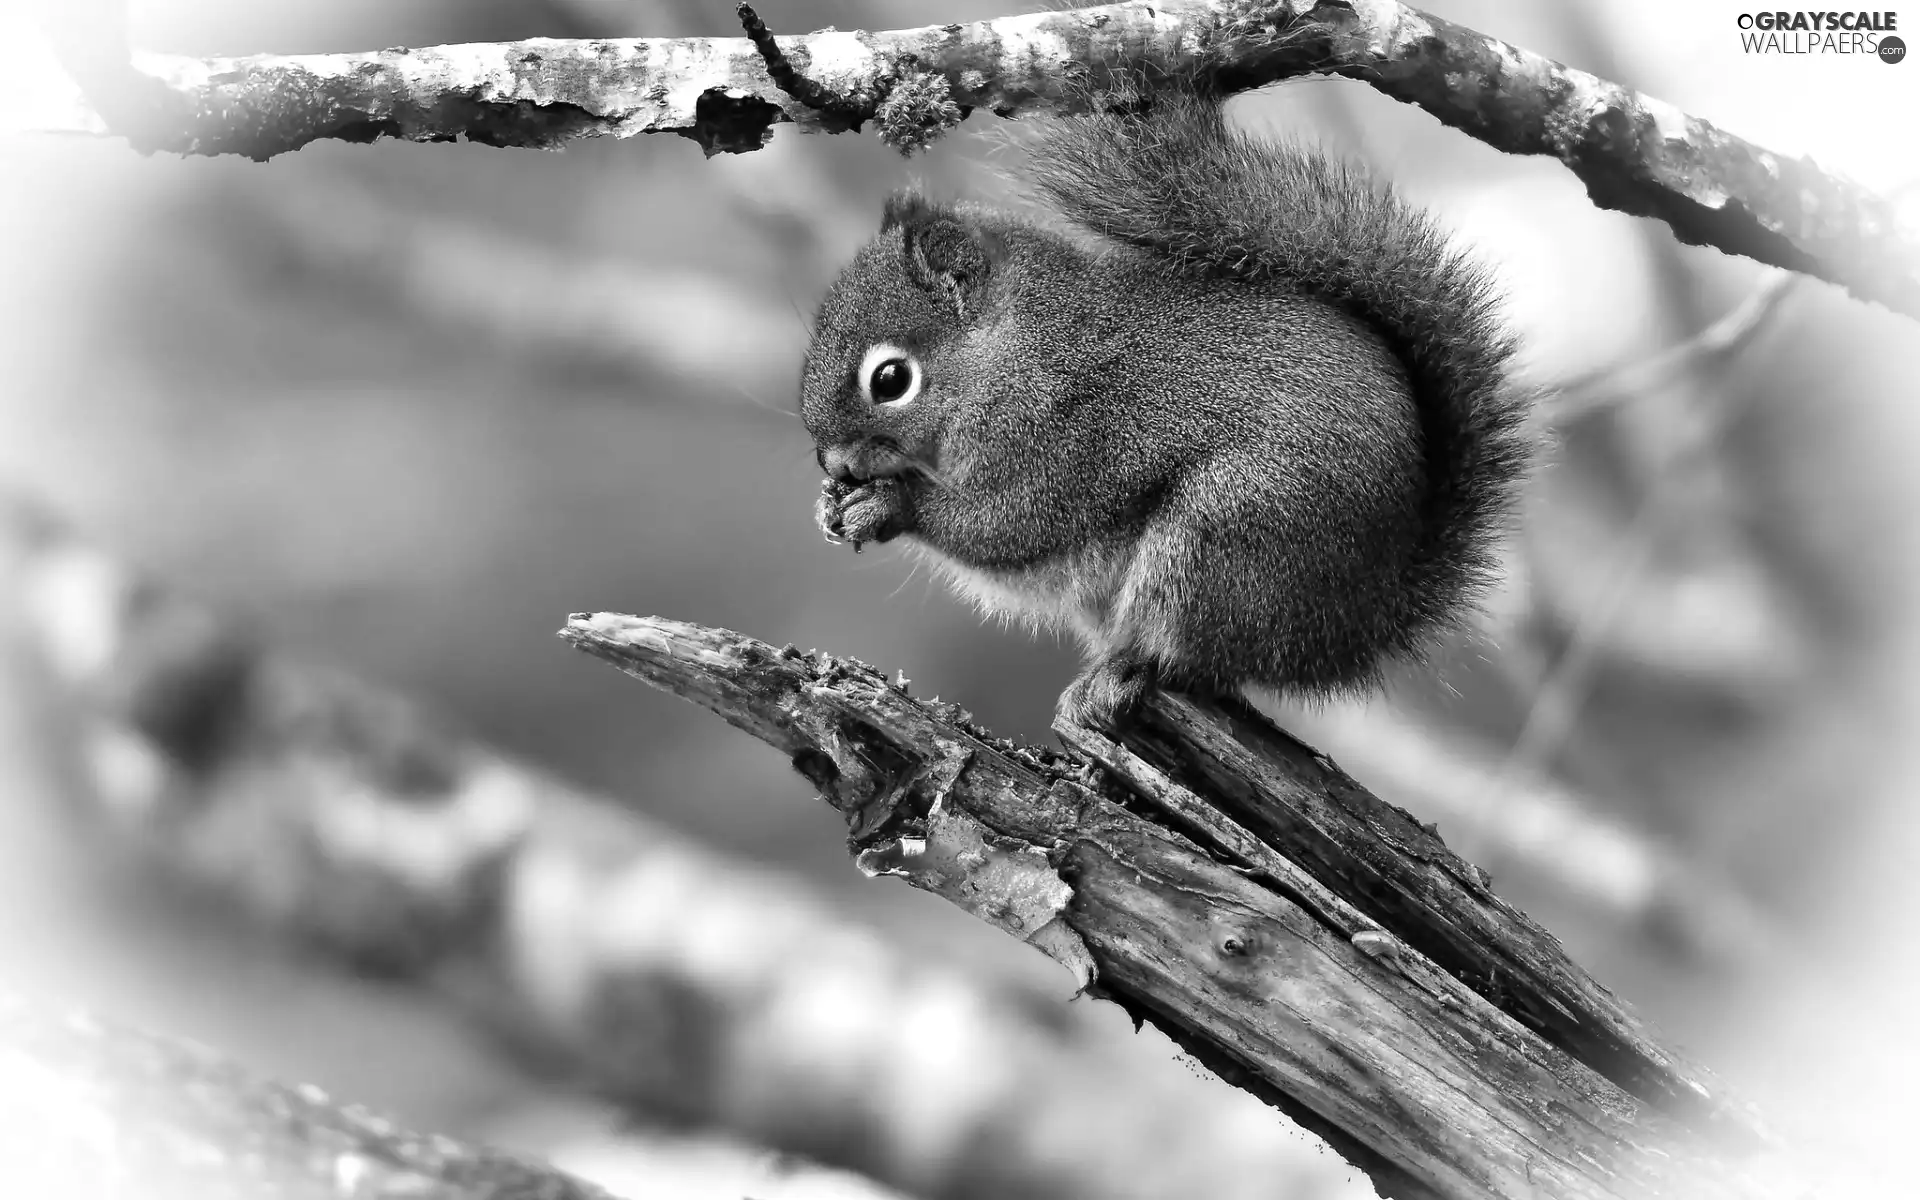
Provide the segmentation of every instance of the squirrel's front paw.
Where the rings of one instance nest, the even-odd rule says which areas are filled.
[[[897,480],[883,477],[854,486],[827,479],[815,508],[816,522],[830,543],[853,543],[856,552],[866,542],[885,542],[905,531],[907,518],[905,494]]]
[[[1156,684],[1157,674],[1151,662],[1129,656],[1114,655],[1099,659],[1082,672],[1060,697],[1056,710],[1056,720],[1095,731],[1111,730],[1123,722],[1136,710]]]

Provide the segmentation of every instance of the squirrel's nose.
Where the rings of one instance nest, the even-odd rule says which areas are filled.
[[[833,480],[843,484],[856,482],[857,478],[852,468],[853,452],[851,447],[843,446],[817,447],[816,457],[822,470]]]

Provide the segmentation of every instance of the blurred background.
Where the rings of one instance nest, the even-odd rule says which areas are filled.
[[[605,794],[732,857],[778,868],[901,953],[1072,992],[1052,964],[933,899],[850,868],[840,824],[778,755],[699,710],[571,653],[551,635],[572,610],[619,610],[699,621],[897,669],[1002,734],[1041,742],[1074,653],[982,624],[894,549],[852,556],[822,544],[809,515],[819,476],[792,397],[810,307],[900,183],[987,196],[985,114],[909,164],[869,137],[805,137],[783,127],[762,153],[706,159],[684,138],[579,141],[559,154],[456,145],[319,143],[268,163],[138,156],[116,141],[9,134],[0,149],[0,488],[39,500],[119,557],[260,631],[288,653],[415,696],[481,740]],[[1429,821],[1602,980],[1814,1147],[1865,1162],[1916,1115],[1897,1073],[1920,1058],[1906,1014],[1920,998],[1911,961],[1920,712],[1920,426],[1913,322],[1714,251],[1677,246],[1664,226],[1596,210],[1559,163],[1507,157],[1352,82],[1294,82],[1236,103],[1247,124],[1368,159],[1496,266],[1535,377],[1558,385],[1553,463],[1536,484],[1486,636],[1370,705],[1282,715],[1359,779]],[[10,982],[214,1044],[263,1071],[318,1083],[428,1128],[470,1134],[693,1196],[851,1194],[708,1130],[653,1131],[540,1082],[425,996],[321,964],[197,900],[106,870],[50,816],[63,783],[18,696],[0,722],[0,954]],[[1919,68],[1861,58],[1744,56],[1730,4],[1435,2],[1433,12],[1674,103],[1731,131],[1893,193],[1920,181]],[[194,55],[318,52],[536,37],[732,35],[730,4],[600,0],[135,0],[132,31],[140,49]],[[1008,14],[1018,5],[904,2],[766,4],[775,31],[914,25]],[[1066,1010],[1166,1087],[1206,1087],[1157,1035],[1083,1002]]]

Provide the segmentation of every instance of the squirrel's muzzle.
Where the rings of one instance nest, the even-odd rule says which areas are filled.
[[[816,457],[824,473],[837,482],[845,484],[861,483],[872,479],[901,476],[911,472],[914,460],[887,440],[867,438],[841,444],[817,447]]]
[[[835,446],[833,447],[819,447],[816,452],[816,458],[822,470],[828,477],[836,482],[844,484],[856,482],[857,478],[852,468],[853,448],[848,446]]]

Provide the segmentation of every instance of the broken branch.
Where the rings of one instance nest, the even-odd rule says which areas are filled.
[[[1772,1177],[1723,1153],[1719,1141],[1756,1141],[1749,1117],[1720,1093],[1631,1095],[1582,1059],[1593,1047],[1549,1045],[1502,1008],[1504,981],[1445,969],[1463,955],[1506,953],[1509,931],[1490,927],[1521,920],[1418,827],[1299,746],[1287,803],[1322,811],[1262,825],[1253,806],[1228,811],[1148,759],[1160,749],[1129,737],[1124,747],[1082,735],[1083,754],[1064,755],[995,738],[954,706],[918,701],[865,665],[662,618],[575,614],[561,636],[637,678],[695,701],[779,749],[848,821],[850,849],[867,872],[898,875],[1047,952],[1098,992],[1159,1026],[1218,1074],[1310,1119],[1387,1190],[1437,1196],[1769,1195]],[[1593,1006],[1598,988],[1536,930],[1538,963],[1575,977],[1572,1003]],[[1206,722],[1184,701],[1156,701],[1156,711],[1203,733]],[[1423,904],[1396,904],[1393,883],[1426,878]],[[1338,879],[1321,873],[1349,849],[1365,857]],[[1654,1046],[1667,1069],[1705,1077]],[[1101,782],[1097,758],[1123,782]]]

